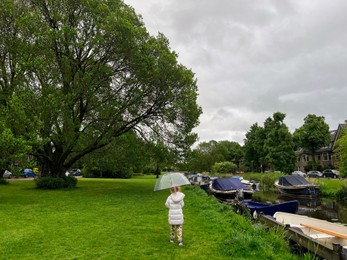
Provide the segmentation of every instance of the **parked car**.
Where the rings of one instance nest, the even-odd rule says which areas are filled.
[[[322,177],[322,173],[319,171],[309,171],[307,174],[308,177],[315,178],[321,178]]]
[[[306,173],[305,173],[301,171],[295,171],[291,173],[291,175],[295,175],[299,176],[306,177]]]
[[[79,169],[73,169],[69,172],[68,176],[81,176],[82,174],[81,175],[81,170]]]
[[[31,177],[35,177],[36,175],[36,173],[31,169],[26,168],[26,169],[21,170],[22,176],[25,178]]]
[[[2,177],[5,178],[9,179],[12,178],[12,173],[10,171],[6,170],[4,171],[6,172],[4,172]]]
[[[325,169],[322,173],[322,177],[327,178],[339,178],[340,174],[337,170],[329,169]]]

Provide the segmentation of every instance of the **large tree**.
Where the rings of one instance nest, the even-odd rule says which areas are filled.
[[[296,157],[295,152],[295,147],[292,135],[283,121],[285,118],[285,114],[279,112],[273,113],[273,118],[269,118],[265,121],[264,126],[265,131],[266,129],[266,138],[264,144],[264,150],[266,154],[266,160],[269,164],[272,171],[276,170],[288,173],[294,169]]]
[[[84,156],[107,145],[118,137],[131,130],[146,140],[159,140],[169,147],[183,150],[195,141],[196,137],[192,130],[197,124],[201,109],[196,103],[197,95],[196,81],[192,72],[177,62],[177,55],[170,49],[168,40],[161,34],[155,37],[148,34],[141,19],[135,14],[134,10],[119,0],[27,0],[5,0],[0,3],[1,14],[0,34],[6,36],[1,42],[0,54],[7,59],[1,65],[6,67],[0,72],[0,82],[3,86],[1,96],[5,100],[18,99],[25,108],[25,115],[29,125],[20,129],[19,133],[33,141],[33,153],[43,164],[43,172],[59,177],[64,176],[65,171]]]
[[[315,166],[315,151],[323,147],[328,145],[330,141],[329,125],[325,122],[325,118],[322,116],[317,116],[313,114],[310,114],[305,117],[303,126],[295,130],[294,136],[300,147],[304,149],[304,150],[312,155],[314,164]]]
[[[266,133],[263,127],[260,126],[256,123],[252,125],[250,129],[246,134],[245,142],[244,146],[245,156],[245,160],[246,164],[250,167],[252,171],[257,170],[262,172],[264,171],[264,167],[266,163],[265,161],[265,157],[266,155],[263,148],[266,137]]]

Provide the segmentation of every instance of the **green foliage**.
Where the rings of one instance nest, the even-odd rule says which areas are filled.
[[[337,142],[337,148],[335,152],[337,152],[339,159],[338,164],[340,172],[342,177],[347,177],[347,129],[344,129],[341,136]]]
[[[33,153],[42,166],[43,174],[49,173],[55,177],[63,177],[66,170],[70,168],[86,155],[108,145],[113,140],[132,130],[143,139],[153,142],[160,140],[168,147],[173,147],[183,153],[194,143],[197,137],[192,131],[197,125],[201,110],[197,103],[197,84],[192,71],[177,62],[177,54],[169,48],[169,40],[162,34],[153,37],[148,33],[140,17],[122,1],[115,0],[73,1],[67,0],[45,1],[19,1],[9,0],[0,2],[1,17],[0,22],[0,59],[2,63],[0,70],[0,107],[12,107],[7,127],[14,133],[16,138],[22,137],[30,142]]]
[[[214,174],[223,174],[236,172],[237,168],[237,164],[236,166],[234,163],[226,161],[222,162],[219,162],[214,164],[211,168],[211,172]]]
[[[78,179],[73,176],[67,176],[63,179],[64,181],[64,188],[75,188],[77,185]]]
[[[337,200],[346,202],[347,200],[347,185],[342,186],[336,193],[336,196]]]
[[[261,187],[263,191],[267,191],[271,190],[275,188],[274,185],[275,181],[278,180],[279,177],[283,175],[282,173],[265,173],[261,175],[260,184],[261,182]]]
[[[77,180],[75,177],[71,176],[68,176],[63,178],[47,177],[42,177],[35,180],[36,186],[39,189],[50,189],[52,190],[66,188],[75,188],[77,184]]]
[[[259,126],[255,123],[246,134],[245,145],[244,144],[245,156],[245,160],[246,164],[250,167],[251,171],[264,171],[263,167],[265,163],[265,157],[266,155],[263,148],[266,137],[266,133],[263,127]]]
[[[0,172],[4,172],[4,170],[9,170],[11,165],[15,163],[20,164],[27,160],[27,154],[30,150],[30,147],[23,137],[16,137],[10,129],[6,127],[4,121],[4,117],[0,124],[0,149],[1,153],[0,158]],[[0,118],[1,120],[1,113]]]
[[[266,154],[265,158],[268,164],[270,164],[272,171],[276,170],[288,173],[292,172],[294,168],[296,159],[294,142],[292,136],[287,127],[283,122],[285,114],[278,112],[273,114],[273,119],[268,118],[264,124],[264,127],[266,131],[266,139],[264,143],[264,150]]]
[[[225,141],[219,141],[219,142],[212,140],[213,141],[199,143],[199,144],[188,156],[187,162],[184,168],[195,172],[209,172],[212,170],[212,166],[217,163],[225,161],[229,161],[237,165],[237,167],[240,167],[240,162],[244,154],[241,145],[235,142]]]
[[[328,145],[330,141],[329,125],[325,122],[325,118],[322,116],[317,116],[313,114],[309,114],[309,115],[305,117],[303,126],[299,128],[294,132],[294,136],[298,146],[304,149],[314,155],[315,151],[323,147]],[[314,160],[316,158],[313,156]]]
[[[250,131],[246,133],[245,146],[244,144],[245,156],[245,162],[251,171],[260,171],[262,172],[268,169],[272,171],[280,171],[289,173],[293,170],[296,158],[295,153],[295,147],[292,136],[287,127],[283,122],[285,114],[278,112],[273,114],[273,118],[267,118],[264,123],[264,127],[258,126],[257,123],[251,126]]]

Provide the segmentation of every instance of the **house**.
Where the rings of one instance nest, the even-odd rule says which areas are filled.
[[[330,168],[336,168],[338,160],[338,155],[333,153],[336,146],[336,141],[341,137],[343,129],[347,128],[347,124],[339,124],[337,129],[330,132],[331,139],[329,145],[325,147],[320,148],[320,149],[315,151],[315,160],[318,165],[323,169]],[[297,156],[297,161],[296,165],[298,170],[305,171],[305,166],[309,165],[313,160],[312,154],[308,153],[301,148],[301,149],[296,152]]]

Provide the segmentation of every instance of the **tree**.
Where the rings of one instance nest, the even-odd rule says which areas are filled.
[[[237,142],[232,141],[228,141],[224,140],[226,141],[220,141],[218,144],[226,148],[227,154],[226,152],[225,157],[226,161],[229,161],[234,163],[238,166],[236,167],[240,167],[241,160],[243,159],[244,155],[244,151],[241,145]]]
[[[309,114],[309,115],[305,117],[303,126],[295,130],[294,134],[295,138],[300,146],[302,148],[311,154],[313,158],[314,166],[315,164],[315,151],[323,147],[328,145],[330,141],[329,125],[325,123],[325,118],[322,116],[317,116],[313,114]]]
[[[342,175],[345,176],[347,176],[347,130],[346,127],[343,131],[341,136],[337,142],[337,147],[335,152],[337,152],[339,160],[338,162],[339,170],[340,170]],[[347,121],[346,122],[347,124]]]
[[[245,156],[245,160],[247,164],[251,169],[253,172],[253,170],[257,170],[263,172],[264,170],[265,158],[265,154],[263,149],[264,143],[266,137],[266,133],[263,127],[260,126],[256,123],[251,126],[250,130],[246,133],[246,137],[244,146]]]
[[[291,172],[294,169],[296,157],[295,152],[295,147],[292,135],[289,131],[287,126],[283,122],[285,114],[278,112],[273,114],[273,119],[269,118],[265,121],[264,126],[266,130],[266,138],[264,144],[264,150],[266,154],[266,160],[270,165],[272,171],[277,170],[287,173]]]
[[[167,147],[183,151],[196,141],[196,135],[191,131],[197,125],[201,109],[196,103],[197,95],[196,81],[192,72],[177,62],[177,54],[170,50],[169,42],[162,33],[155,37],[148,34],[141,19],[135,14],[134,10],[119,0],[96,0],[92,1],[84,0],[38,0],[24,1],[6,0],[1,3],[2,18],[0,22],[1,34],[7,36],[1,43],[3,57],[15,57],[2,64],[5,68],[0,75],[0,81],[5,88],[1,88],[1,96],[5,96],[4,100],[16,97],[25,105],[25,115],[30,127],[21,129],[20,134],[32,142],[33,153],[43,165],[43,173],[49,173],[53,176],[63,177],[66,170],[86,155],[108,145],[115,139],[130,131],[134,131],[137,135],[146,140],[153,139],[161,140]],[[6,24],[14,24],[8,30]],[[8,79],[15,74],[12,81]],[[13,127],[14,132],[19,128]]]

